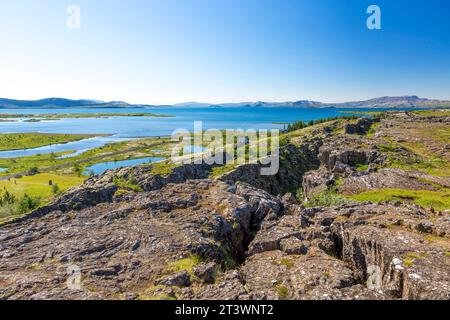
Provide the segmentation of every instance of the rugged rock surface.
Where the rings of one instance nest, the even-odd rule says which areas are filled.
[[[264,192],[239,183],[232,187],[222,182],[207,180],[189,181],[179,184],[169,184],[157,191],[125,194],[119,194],[109,203],[103,203],[81,210],[77,207],[67,212],[53,211],[40,218],[34,218],[7,225],[0,229],[0,279],[2,294],[14,299],[27,298],[114,298],[113,293],[133,293],[145,296],[147,289],[157,285],[181,287],[191,285],[190,275],[176,269],[191,261],[190,255],[195,255],[198,259],[214,261],[225,268],[225,261],[236,263],[244,257],[247,245],[253,231],[269,213],[281,214],[282,205],[278,199]],[[83,277],[83,290],[76,292],[66,291],[67,268],[71,266],[79,267]],[[194,274],[208,282],[212,281],[208,265],[203,271],[195,270]]]
[[[250,164],[242,165],[231,172],[220,177],[221,180],[231,184],[238,181],[245,182],[264,190],[272,194],[283,194],[287,192],[295,191],[301,184],[303,174],[308,171],[318,168],[320,163],[317,157],[319,149],[322,143],[322,139],[316,138],[301,144],[299,147],[292,144],[287,145],[283,151],[280,158],[280,168],[277,174],[272,176],[261,176],[261,164]]]
[[[340,189],[344,194],[356,194],[375,189],[394,188],[399,188],[413,190],[440,190],[440,186],[449,187],[449,179],[413,172],[405,172],[404,170],[396,169],[382,169],[377,172],[356,172],[349,175],[345,180]]]
[[[358,134],[362,135],[367,133],[373,124],[380,122],[380,118],[371,119],[365,118],[363,118],[353,123],[348,123],[344,125],[344,127],[345,133],[350,134]]]

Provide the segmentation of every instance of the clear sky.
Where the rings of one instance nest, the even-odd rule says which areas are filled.
[[[416,95],[432,98],[450,99],[450,1],[446,0],[149,0],[16,0],[12,1],[0,0],[0,97],[27,99],[50,97],[83,98],[106,100],[123,100],[133,103],[165,104],[189,101],[199,101],[212,103],[246,101],[283,101],[305,99],[333,102],[363,99],[387,95]],[[367,7],[375,3],[381,8],[382,30],[370,30],[366,27]],[[68,6],[74,4],[81,8],[81,30],[68,30],[66,23]]]

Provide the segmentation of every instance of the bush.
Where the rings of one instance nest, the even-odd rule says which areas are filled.
[[[40,203],[40,198],[34,198],[26,194],[21,198],[19,199],[7,190],[5,190],[2,195],[0,192],[0,217],[4,217],[13,215],[22,214],[29,212],[39,207]]]
[[[39,169],[37,167],[33,167],[29,170],[28,174],[31,176],[35,175],[39,173]]]
[[[26,213],[37,208],[38,207],[40,202],[38,198],[33,198],[26,194],[25,194],[21,200],[17,203],[17,209],[18,213],[22,213],[20,214]]]
[[[79,165],[81,164],[75,163],[73,167],[73,171],[76,175],[77,174],[78,177],[82,177],[81,176],[83,172],[83,168]]]
[[[349,203],[351,201],[342,196],[338,194],[337,193],[335,189],[331,189],[323,192],[309,200],[305,205],[305,206],[310,207],[326,207],[337,206]]]
[[[60,193],[60,189],[58,185],[57,184],[53,184],[52,187],[52,192],[55,196],[56,195]]]
[[[16,201],[16,197],[7,190],[5,188],[5,191],[2,196],[0,193],[0,206],[6,205],[10,205],[15,203]]]

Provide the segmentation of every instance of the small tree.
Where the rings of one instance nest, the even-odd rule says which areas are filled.
[[[60,189],[58,185],[57,184],[53,184],[52,187],[52,192],[55,196],[56,195],[60,193]]]
[[[14,204],[16,201],[16,197],[7,190],[6,191],[6,188],[4,193],[0,198],[0,203],[1,205],[6,204]]]
[[[39,199],[30,197],[28,194],[25,194],[22,199],[18,202],[17,206],[17,210],[18,212],[23,214],[35,209],[39,206]]]
[[[28,171],[29,175],[30,175],[32,176],[38,174],[39,172],[39,171],[38,167],[32,167],[31,169],[30,167],[29,173]]]
[[[75,173],[80,177],[82,173],[83,170],[81,166],[77,163],[75,163],[73,169],[74,173]]]

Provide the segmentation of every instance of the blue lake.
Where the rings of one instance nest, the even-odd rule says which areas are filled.
[[[12,132],[28,132],[106,134],[113,134],[120,138],[129,137],[168,136],[176,129],[183,128],[193,131],[194,121],[203,121],[203,129],[216,129],[283,128],[283,124],[274,124],[278,122],[291,122],[299,120],[306,121],[341,115],[340,111],[349,109],[322,108],[262,107],[247,107],[225,108],[218,107],[198,108],[164,107],[154,108],[132,108],[78,109],[0,109],[0,113],[21,114],[46,113],[50,114],[65,113],[117,113],[118,117],[102,118],[88,118],[66,119],[37,122],[0,122],[0,132],[5,133]],[[120,113],[142,113],[147,112],[175,115],[175,117],[164,118],[150,117],[120,117]]]
[[[152,157],[147,157],[149,158],[134,159],[118,161],[104,162],[92,165],[93,166],[86,167],[84,174],[88,174],[93,173],[97,175],[111,169],[118,169],[116,168],[135,166],[142,164],[156,162],[164,160],[166,158]]]
[[[0,168],[0,173],[5,172],[9,169],[6,168]]]
[[[26,150],[6,151],[0,151],[0,158],[9,158],[64,151],[75,151],[79,153],[110,143],[142,137],[165,136],[170,136],[174,130],[179,129],[194,130],[194,121],[203,121],[203,129],[281,129],[285,126],[276,122],[293,122],[299,120],[307,121],[342,115],[341,111],[350,109],[324,108],[263,107],[233,107],[229,108],[217,107],[200,108],[182,107],[153,107],[151,108],[112,108],[40,109],[0,109],[0,113],[19,114],[36,114],[99,113],[116,113],[117,116],[106,118],[86,118],[66,119],[36,122],[0,122],[0,133],[24,133],[28,132],[53,133],[102,134],[112,134],[108,137],[100,137],[74,142]],[[173,115],[174,117],[163,118],[153,117],[121,117],[120,113],[142,113],[144,112]],[[367,109],[351,109],[357,111],[367,111]],[[74,153],[65,157],[75,156]]]

